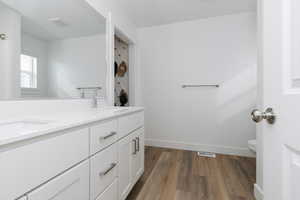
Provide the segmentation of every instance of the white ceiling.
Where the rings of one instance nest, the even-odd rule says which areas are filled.
[[[252,11],[256,10],[256,0],[116,0],[128,14],[132,21],[139,27],[143,27],[159,25],[182,21],[219,16],[229,14],[238,13],[246,11]]]
[[[85,0],[12,0],[0,0],[10,7],[19,12],[22,16],[22,31],[45,40],[51,40],[86,36],[98,34],[105,32],[105,18],[101,16],[98,12],[91,8]],[[60,18],[67,26],[59,26],[48,20],[51,18]]]

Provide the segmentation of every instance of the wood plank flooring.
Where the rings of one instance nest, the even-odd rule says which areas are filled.
[[[256,171],[256,166],[255,159],[235,156],[217,155],[217,158],[210,158],[198,157],[195,152],[149,147],[145,147],[145,172],[132,191],[126,200],[255,200],[253,193],[253,184],[255,183]]]

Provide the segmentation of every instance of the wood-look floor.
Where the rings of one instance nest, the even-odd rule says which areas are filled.
[[[217,155],[217,158],[210,158],[198,157],[195,152],[157,148],[151,147],[146,147],[145,152],[145,173],[128,196],[127,200],[254,200],[253,191],[253,184],[255,183],[256,165],[254,158],[250,158],[222,155]]]

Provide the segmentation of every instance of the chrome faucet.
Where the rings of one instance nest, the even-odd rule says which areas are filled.
[[[98,98],[99,100],[98,92],[100,89],[99,88],[95,88],[94,90],[94,94],[92,100],[92,107],[94,108],[98,108]]]
[[[80,95],[83,100],[86,96],[85,92],[87,91],[85,90],[94,90],[94,94],[92,98],[92,106],[93,108],[97,108],[98,106],[98,98],[99,100],[98,91],[99,91],[103,88],[99,87],[80,87],[76,89],[80,91]]]
[[[92,100],[92,106],[93,108],[97,108],[98,106],[98,89],[96,89],[95,88],[94,93]]]

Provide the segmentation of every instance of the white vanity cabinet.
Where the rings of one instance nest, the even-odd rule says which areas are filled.
[[[142,112],[138,112],[131,115],[120,117],[118,121],[119,121],[118,128],[118,134],[119,138],[123,138],[125,136],[131,133],[135,130],[142,127],[144,124],[144,113]]]
[[[144,130],[141,126],[126,137],[118,142],[119,152],[119,172],[118,176],[119,180],[119,187],[118,185],[119,193],[119,200],[125,200],[127,196],[136,182],[142,174],[144,170]]]
[[[55,178],[46,184],[40,187],[32,192],[28,194],[28,200],[80,200],[89,199],[89,162],[85,160],[85,162],[69,170],[63,174]]]
[[[132,171],[131,176],[132,174],[132,181],[134,185],[138,180],[139,178],[142,174],[144,170],[144,130],[145,129],[141,128],[134,132],[133,138],[135,145],[134,152],[132,156],[132,165],[131,169]]]
[[[144,132],[143,111],[138,111],[133,113],[127,113],[121,116],[113,117],[89,124],[82,124],[78,127],[73,127],[69,129],[47,134],[47,135],[3,147],[0,146],[0,188],[6,188],[0,191],[0,200],[13,200],[49,200],[124,200],[136,182],[142,174],[144,170]]]
[[[54,133],[43,138],[36,138],[30,141],[23,142],[9,146],[7,146],[0,150],[0,188],[6,188],[0,190],[0,200],[13,200],[21,196],[27,192],[44,183],[61,173],[84,160],[89,156],[89,132],[88,128],[77,128],[71,130]]]

